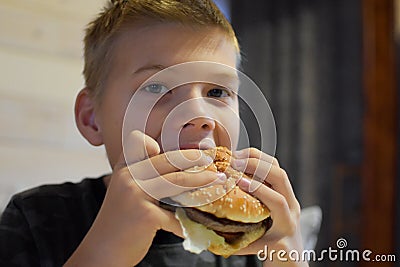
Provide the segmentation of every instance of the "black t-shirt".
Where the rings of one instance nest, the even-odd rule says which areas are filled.
[[[98,212],[104,198],[106,190],[102,177],[94,179],[85,179],[79,183],[67,183],[56,185],[45,185],[14,195],[0,218],[0,266],[47,266],[62,266],[76,249],[91,226]],[[232,256],[227,259],[214,255],[209,252],[204,252],[198,255],[185,251],[182,246],[182,239],[168,232],[158,231],[150,250],[138,266],[142,267],[155,266],[159,267],[164,266],[194,266],[198,267],[203,266],[247,266],[262,266],[255,256]]]

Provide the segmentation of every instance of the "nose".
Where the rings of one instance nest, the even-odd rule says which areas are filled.
[[[213,112],[214,108],[202,95],[202,87],[205,85],[199,84],[187,84],[189,85],[184,85],[177,89],[176,95],[179,98],[180,104],[184,103],[181,107],[180,114],[185,114],[182,118],[186,117],[186,121],[183,126],[183,129],[188,130],[190,129],[198,131],[210,131],[214,130],[216,126],[215,121],[212,117]]]
[[[194,119],[193,119],[184,125],[183,128],[188,130],[191,129],[198,131],[202,131],[200,130],[207,131],[211,131],[215,129],[215,121],[212,119],[205,117],[199,117]]]

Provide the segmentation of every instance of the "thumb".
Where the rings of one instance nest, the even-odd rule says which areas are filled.
[[[150,157],[160,154],[160,148],[157,142],[153,138],[138,130],[134,130],[124,137],[122,143],[122,152],[117,162],[114,166],[114,170],[124,167],[143,160]]]

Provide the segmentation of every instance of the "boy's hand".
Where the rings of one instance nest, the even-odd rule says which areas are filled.
[[[179,165],[184,169],[196,166],[204,166],[210,164],[212,160],[198,150],[190,150],[172,151],[162,154],[156,141],[139,131],[133,131],[125,142],[126,157],[131,162],[126,162],[123,154],[114,166],[113,171],[104,201],[96,218],[91,228],[82,242],[65,266],[132,266],[138,264],[147,253],[158,230],[163,229],[182,237],[182,228],[172,212],[166,211],[158,206],[158,199],[175,195],[193,188],[218,183],[225,183],[226,177],[222,176],[210,171],[205,171],[198,173],[190,173],[179,170],[174,166]],[[142,188],[151,193],[152,197],[144,192]],[[170,164],[171,159],[175,164]],[[170,183],[177,185],[172,187]]]
[[[237,170],[253,175],[254,180],[241,179],[238,185],[244,190],[252,194],[265,204],[269,208],[273,222],[272,226],[263,237],[239,252],[239,254],[256,254],[261,250],[265,251],[265,246],[269,247],[267,252],[275,251],[274,258],[270,259],[268,254],[263,266],[308,266],[308,263],[300,261],[296,262],[290,261],[288,254],[291,250],[297,250],[301,256],[303,250],[301,234],[300,233],[300,206],[295,196],[287,174],[279,165],[278,161],[274,158],[254,148],[250,148],[239,151],[233,153],[235,159],[232,165]],[[284,257],[287,261],[280,261],[277,256],[279,250],[287,251]]]

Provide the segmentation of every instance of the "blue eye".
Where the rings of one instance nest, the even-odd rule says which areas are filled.
[[[151,93],[155,94],[159,94],[168,92],[168,88],[165,86],[161,84],[152,84],[145,86],[143,89],[148,92]]]
[[[207,92],[207,96],[212,97],[219,97],[217,98],[224,97],[229,97],[230,95],[227,91],[227,90],[219,88],[215,88],[213,89],[212,89]]]

